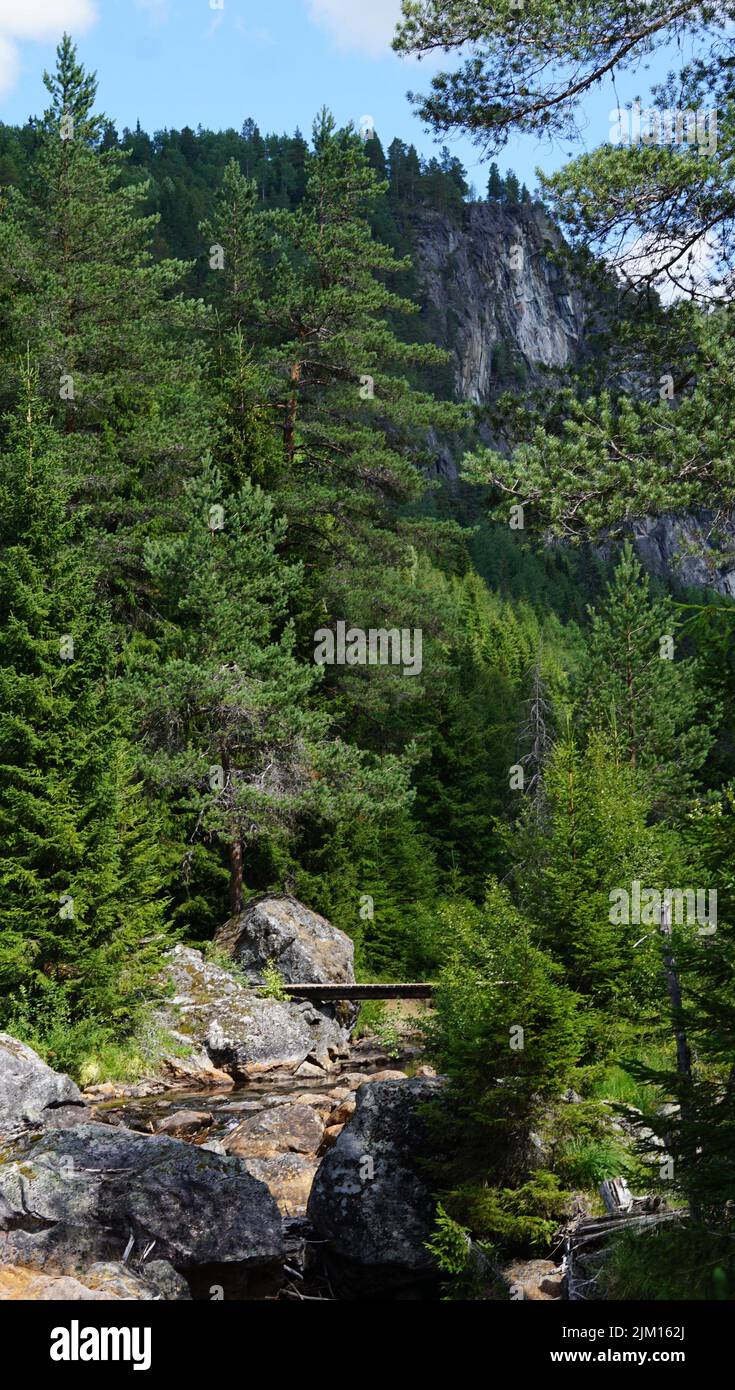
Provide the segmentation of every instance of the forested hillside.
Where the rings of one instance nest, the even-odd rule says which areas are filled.
[[[685,336],[696,359],[729,360],[730,314],[665,308],[657,298],[604,324],[603,306],[617,301],[604,275],[585,288],[598,307],[597,338],[540,380],[502,340],[484,400],[462,398],[450,328],[438,338],[410,256],[426,212],[461,222],[473,197],[460,162],[448,153],[422,163],[414,148],[338,128],[327,110],[317,113],[310,136],[263,136],[252,120],[241,131],[122,131],[96,112],[96,82],[66,38],[47,82],[48,111],[22,128],[0,128],[0,882],[0,1027],[78,1077],[129,1074],[155,1044],[149,1025],[163,955],[177,940],[202,949],[251,896],[272,889],[291,891],[355,940],[360,978],[437,981],[430,1048],[450,1087],[437,1115],[434,1189],[442,1198],[435,1250],[453,1297],[487,1297],[488,1274],[466,1250],[543,1252],[571,1196],[620,1173],[690,1210],[689,1220],[645,1248],[621,1245],[607,1273],[609,1297],[639,1297],[660,1276],[673,1297],[731,1297],[735,1114],[733,614],[728,601],[647,575],[627,537],[632,517],[720,505],[724,480],[682,470],[670,488],[661,471],[700,435],[718,439],[725,379],[694,379],[663,442],[661,400],[621,392],[620,352],[637,332],[656,369]],[[526,190],[492,166],[484,204],[543,216]],[[369,659],[363,634],[399,633],[401,658]],[[579,191],[571,164],[554,189],[568,223]],[[341,624],[348,644],[333,661],[315,655]],[[467,456],[461,481],[441,462]],[[572,274],[558,236],[559,276]],[[706,395],[706,427],[693,403]]]

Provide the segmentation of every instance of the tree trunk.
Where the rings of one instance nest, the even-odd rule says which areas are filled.
[[[670,999],[673,1030],[676,1043],[677,1071],[691,1085],[692,1080],[691,1055],[683,1022],[681,987],[672,949],[671,932],[671,902],[664,902],[661,911],[661,924],[660,929],[664,970],[668,994]]]
[[[292,363],[290,374],[291,388],[291,395],[287,406],[284,427],[284,445],[286,460],[290,465],[293,461],[295,446],[295,434],[298,406],[298,389],[301,377],[301,362]]]
[[[236,831],[230,843],[230,887],[229,892],[230,912],[232,916],[238,915],[242,910],[243,904],[243,859],[242,844],[239,835]]]
[[[671,902],[665,900],[661,910],[660,931],[663,963],[667,989],[671,1007],[672,1026],[676,1045],[677,1072],[682,1081],[679,1093],[680,1101],[680,1121],[684,1128],[684,1139],[691,1152],[694,1141],[691,1125],[693,1120],[692,1090],[693,1084],[691,1055],[683,1020],[681,987],[672,947]],[[689,1206],[692,1217],[697,1220],[699,1216],[699,1204],[690,1189],[689,1196]]]

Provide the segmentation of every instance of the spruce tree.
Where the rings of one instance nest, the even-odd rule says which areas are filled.
[[[584,750],[568,739],[558,741],[548,762],[544,779],[545,807],[541,824],[530,808],[508,837],[519,868],[521,902],[531,918],[539,923],[541,944],[555,960],[564,966],[571,986],[603,1008],[630,1010],[660,997],[658,948],[652,938],[646,946],[637,948],[635,942],[646,934],[646,928],[613,909],[619,901],[610,897],[617,890],[625,890],[631,899],[635,879],[646,889],[661,889],[680,880],[676,868],[667,879],[673,851],[662,829],[648,825],[649,804],[635,771],[601,735],[595,733]]]
[[[639,769],[654,811],[669,816],[686,803],[713,740],[711,728],[718,715],[699,686],[697,664],[692,658],[681,657],[676,647],[681,645],[680,624],[673,602],[667,597],[655,598],[648,578],[627,542],[602,602],[592,610],[588,652],[582,675],[582,715],[587,727],[602,728],[616,743],[631,767]]]
[[[490,166],[489,173],[487,191],[487,198],[489,202],[498,202],[502,201],[504,190],[504,185],[503,180],[496,162],[492,162]]]
[[[482,909],[461,902],[443,907],[447,959],[437,989],[434,1040],[442,1069],[451,1082],[442,1103],[447,1127],[441,1129],[445,1181],[502,1186],[522,1183],[538,1165],[531,1134],[568,1083],[583,1049],[584,1029],[578,999],[566,985],[561,971],[535,944],[533,924],[513,905],[506,887],[492,881]]]
[[[3,908],[0,938],[1,1027],[17,1027],[37,1038],[50,1029],[70,1029],[64,1044],[77,1061],[75,1036],[126,1037],[134,1027],[164,940],[162,887],[155,814],[142,805],[115,685],[113,628],[97,593],[97,573],[81,511],[68,514],[68,484],[63,471],[63,443],[44,419],[31,368],[25,370],[23,411],[4,424],[8,441],[0,459],[0,875]]]
[[[406,374],[445,360],[437,347],[406,343],[390,328],[388,320],[414,313],[417,307],[388,288],[387,279],[407,266],[372,236],[368,214],[387,189],[367,162],[361,140],[350,130],[336,131],[333,119],[324,112],[314,126],[313,149],[308,156],[306,195],[297,211],[258,212],[252,189],[233,164],[227,170],[217,214],[204,233],[224,248],[225,322],[255,345],[255,360],[266,372],[266,389],[259,402],[275,421],[281,444],[280,476],[274,480],[280,507],[289,520],[290,543],[320,571],[319,597],[324,596],[325,582],[341,587],[341,617],[356,561],[375,572],[406,555],[406,548],[396,535],[395,504],[419,496],[425,487],[419,466],[430,461],[429,431],[458,428],[465,415],[412,387]]]
[[[104,118],[94,113],[97,80],[80,65],[72,42],[66,35],[58,47],[55,71],[43,78],[52,100],[39,125],[25,192],[5,190],[0,232],[0,295],[7,311],[1,394],[7,408],[15,389],[15,359],[29,344],[39,371],[39,390],[63,439],[63,454],[75,497],[93,503],[90,521],[107,535],[103,563],[111,585],[136,583],[141,533],[153,524],[206,444],[207,410],[199,391],[202,352],[196,337],[207,318],[202,306],[175,293],[187,267],[178,261],[154,262],[150,249],[158,218],[139,214],[148,185],[126,181],[127,155],[117,146],[106,147]]]

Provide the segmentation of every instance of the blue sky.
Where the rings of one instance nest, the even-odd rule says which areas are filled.
[[[146,130],[180,126],[238,127],[252,115],[263,131],[292,131],[298,125],[307,134],[316,111],[326,103],[341,123],[370,115],[385,143],[396,134],[428,155],[438,149],[434,138],[425,132],[406,99],[406,90],[424,88],[434,68],[392,55],[389,44],[401,0],[222,0],[222,8],[211,8],[212,0],[0,0],[0,120],[18,122],[45,107],[42,69],[52,65],[55,42],[65,26],[75,37],[84,63],[99,72],[99,106],[121,127],[139,121]],[[527,138],[510,145],[499,164],[512,167],[532,186],[535,165],[548,169],[564,161],[572,145],[543,146]],[[596,93],[585,108],[585,144],[590,148],[609,136],[609,111],[618,101],[609,88]],[[455,138],[449,142],[481,192],[488,174],[469,141]],[[617,83],[622,103],[648,88],[648,73]]]

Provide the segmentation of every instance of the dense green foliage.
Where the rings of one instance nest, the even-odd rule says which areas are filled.
[[[548,209],[569,235],[576,282],[599,298],[593,352],[558,386],[500,404],[503,450],[476,448],[467,458],[465,476],[488,487],[490,506],[503,516],[510,501],[522,504],[528,528],[578,542],[629,530],[643,516],[698,512],[698,528],[689,521],[682,550],[704,551],[710,573],[732,570],[733,456],[732,452],[733,296],[732,34],[728,7],[647,4],[644,19],[622,0],[597,11],[575,0],[561,7],[543,1],[520,13],[512,0],[404,1],[395,49],[418,56],[441,48],[447,61],[415,103],[438,134],[465,130],[486,153],[497,154],[516,133],[575,137],[586,97],[602,82],[638,72],[657,54],[669,63],[675,42],[691,54],[654,89],[637,128],[631,109],[618,109],[609,137],[541,181]],[[732,810],[731,703],[733,604],[689,599],[678,614],[667,596],[655,594],[627,546],[608,592],[595,606],[579,676],[574,727],[549,758],[542,795],[523,817],[516,875],[522,908],[540,924],[541,940],[590,1007],[586,1060],[628,1056],[627,1075],[651,1090],[642,1107],[662,1149],[673,1159],[674,1191],[689,1199],[691,1221],[676,1232],[649,1238],[636,1269],[635,1241],[623,1240],[609,1278],[612,1296],[651,1297],[651,1277],[672,1257],[687,1273],[664,1284],[669,1296],[727,1296],[732,1286],[732,1108],[735,1074],[731,875],[727,848]],[[716,926],[709,927],[666,900],[664,885],[706,884],[722,893]],[[633,1036],[634,1018],[662,1030],[667,1013],[675,1045],[663,1058]],[[631,885],[658,885],[659,904],[630,916]],[[613,875],[626,911],[603,914]]]
[[[139,1052],[166,947],[179,937],[202,946],[251,893],[288,888],[352,936],[363,975],[435,978],[439,988],[428,1042],[449,1082],[433,1116],[437,1140],[433,1180],[443,1197],[433,1254],[466,1297],[480,1296],[501,1253],[544,1250],[568,1206],[568,1189],[621,1173],[690,1205],[698,1290],[710,1288],[732,1228],[735,1048],[733,820],[735,778],[731,604],[670,592],[646,576],[631,550],[549,547],[485,515],[505,489],[525,501],[531,521],[583,542],[643,505],[656,512],[723,499],[729,485],[729,312],[635,304],[571,384],[507,404],[505,453],[483,450],[472,411],[454,399],[447,360],[416,307],[410,220],[419,209],[459,218],[470,193],[462,166],[446,149],[433,161],[317,116],[311,137],[263,137],[251,121],[240,132],[122,132],[94,114],[95,83],[63,40],[44,118],[0,133],[0,539],[0,1024],[86,1076],[113,1047]],[[509,6],[449,6],[409,4],[403,46],[508,39]],[[623,388],[619,364],[642,322],[637,372],[673,352],[717,369],[688,376],[678,405]],[[486,116],[487,85],[471,92],[465,77],[437,79],[425,112],[440,128],[460,121],[485,131],[521,118],[499,100]],[[421,661],[367,659],[360,633],[421,635]],[[662,912],[666,892],[720,892],[717,918]],[[467,482],[431,484],[445,447],[472,450]],[[554,184],[562,215],[584,177],[598,185],[601,169],[570,165]],[[487,198],[513,207],[529,195],[492,166]],[[340,624],[358,636],[344,662],[314,659]],[[610,1286],[635,1286],[621,1245]],[[510,48],[510,85],[525,49]]]

